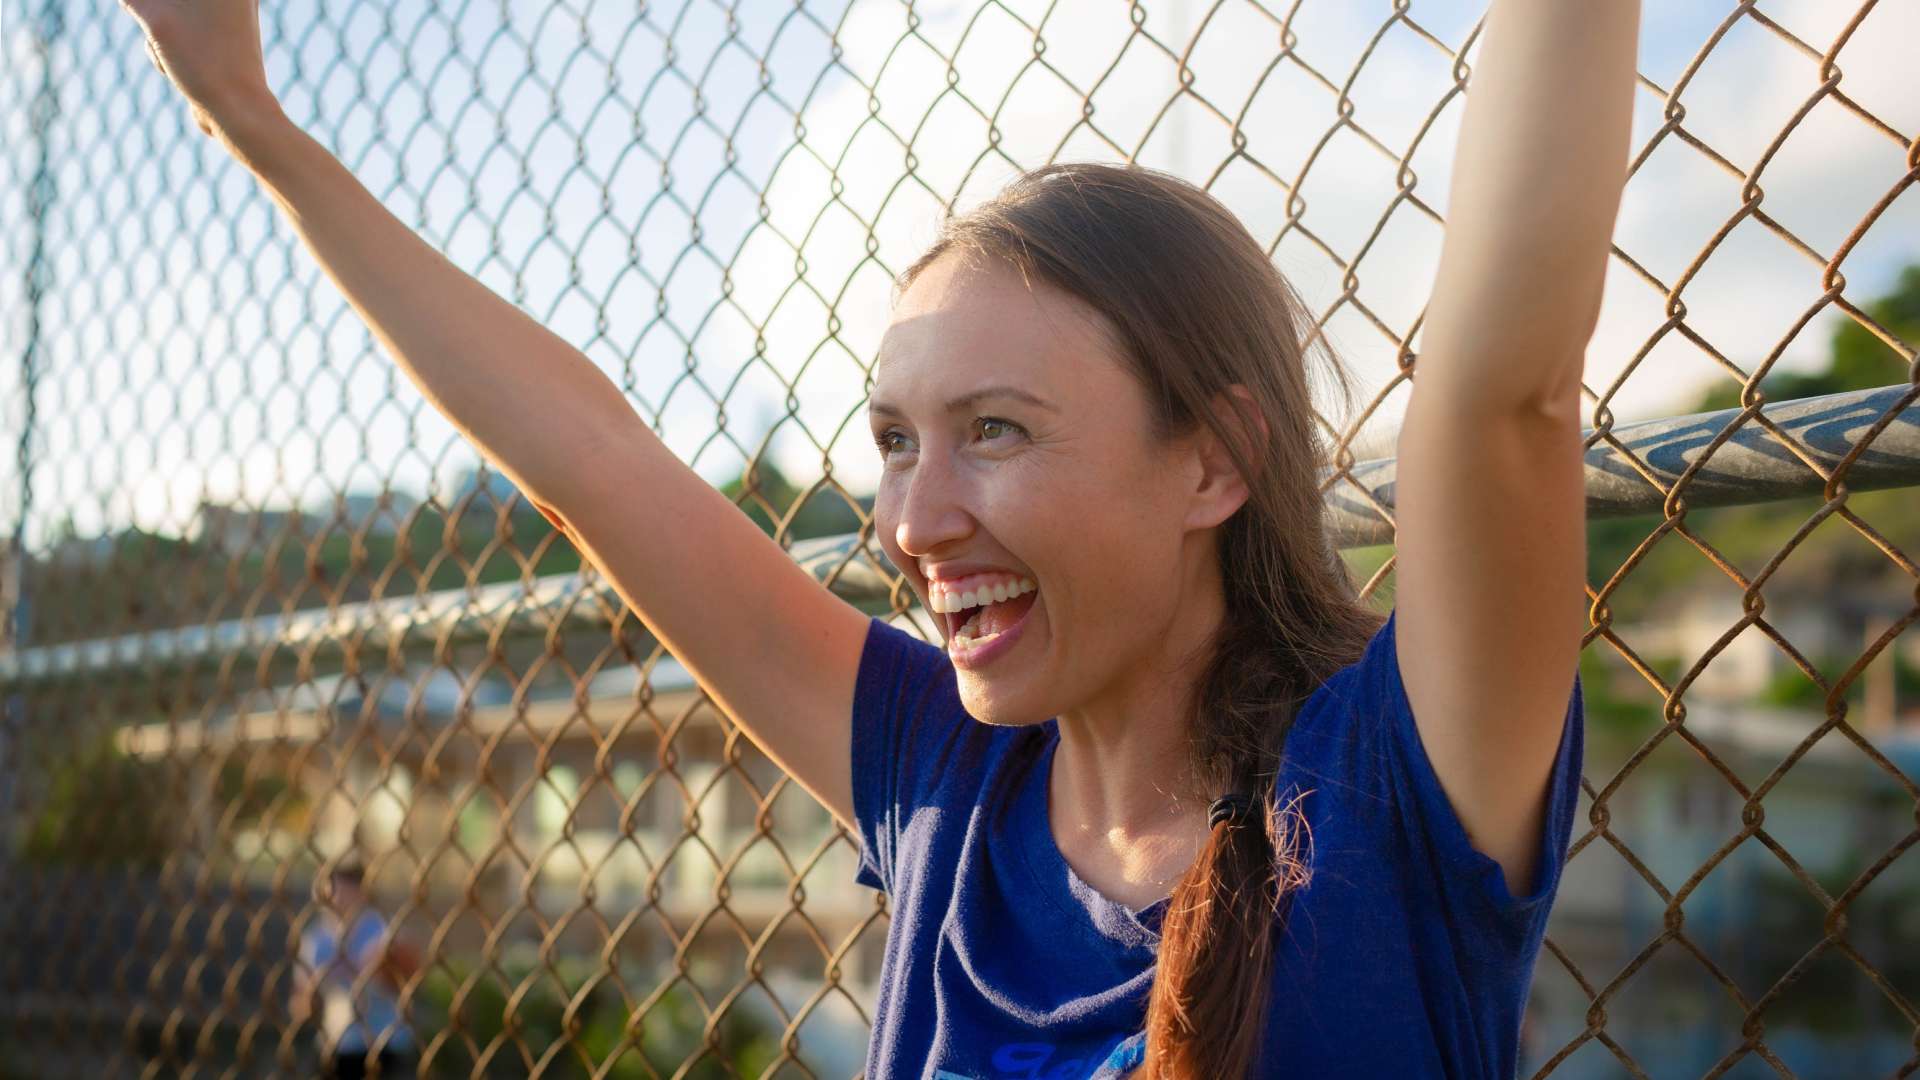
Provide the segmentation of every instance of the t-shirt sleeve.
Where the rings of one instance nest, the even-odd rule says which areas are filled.
[[[916,809],[935,801],[936,780],[969,725],[977,725],[959,706],[952,667],[943,650],[875,617],[870,621],[858,671],[853,704],[851,759],[854,808],[861,844],[856,881],[892,894],[895,880],[894,870],[901,834]]]
[[[1419,733],[1396,656],[1397,611],[1390,614],[1359,660],[1335,675],[1309,703],[1297,726],[1302,750],[1313,756],[1330,790],[1361,818],[1393,833],[1382,847],[1407,860],[1400,869],[1412,889],[1433,888],[1441,910],[1463,912],[1477,910],[1492,917],[1455,930],[1464,934],[1489,929],[1520,949],[1547,914],[1565,863],[1578,798],[1583,754],[1583,704],[1578,674],[1573,675],[1556,755],[1550,769],[1544,828],[1538,838],[1534,880],[1524,895],[1512,895],[1499,862],[1475,847],[1441,785]]]

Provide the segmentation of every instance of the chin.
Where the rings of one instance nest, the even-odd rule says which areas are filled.
[[[1026,708],[1002,695],[987,692],[977,677],[962,670],[959,674],[959,695],[963,706],[968,714],[979,722],[1000,727],[1023,727],[1042,723],[1051,717],[1051,713]]]

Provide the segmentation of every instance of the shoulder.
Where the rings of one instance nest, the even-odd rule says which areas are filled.
[[[1494,909],[1502,919],[1543,913],[1555,889],[1574,815],[1583,756],[1582,713],[1575,683],[1545,799],[1544,823],[1530,839],[1541,867],[1534,887],[1517,894],[1504,881],[1501,864],[1476,846],[1440,781],[1417,725],[1398,665],[1395,639],[1397,616],[1391,612],[1372,636],[1361,656],[1332,675],[1302,708],[1286,742],[1274,798],[1280,803],[1301,796],[1316,837],[1332,841],[1319,855],[1341,864],[1341,874],[1352,877],[1399,877],[1403,896],[1446,897],[1446,910]]]
[[[1355,734],[1352,725],[1356,717],[1376,716],[1409,708],[1400,678],[1394,643],[1395,613],[1389,612],[1381,619],[1356,656],[1326,677],[1302,702],[1295,714],[1288,738],[1291,750],[1294,735],[1351,737]]]

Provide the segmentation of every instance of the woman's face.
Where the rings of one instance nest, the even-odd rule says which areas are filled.
[[[997,724],[1032,724],[1119,690],[1127,679],[1158,668],[1158,655],[1183,598],[1182,547],[1185,512],[1200,471],[1175,443],[1162,446],[1149,438],[1149,412],[1142,389],[1115,354],[1101,317],[1084,303],[995,259],[966,259],[950,252],[927,267],[901,296],[880,350],[869,414],[884,466],[874,510],[881,547],[932,612],[951,587],[977,594],[977,587],[1030,579],[1038,589],[988,611],[973,637],[999,628],[1001,637],[976,650],[955,643],[956,627],[975,611],[935,614],[955,665],[963,704],[976,719]]]

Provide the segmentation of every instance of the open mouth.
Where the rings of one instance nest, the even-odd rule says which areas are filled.
[[[1015,578],[977,586],[973,590],[945,588],[933,596],[933,607],[945,621],[948,642],[974,648],[990,642],[1025,619],[1039,596],[1039,584],[1032,578]]]
[[[1038,595],[1037,587],[1003,601],[990,602],[943,614],[948,640],[953,641],[980,641],[989,640],[1019,623],[1030,610]]]

